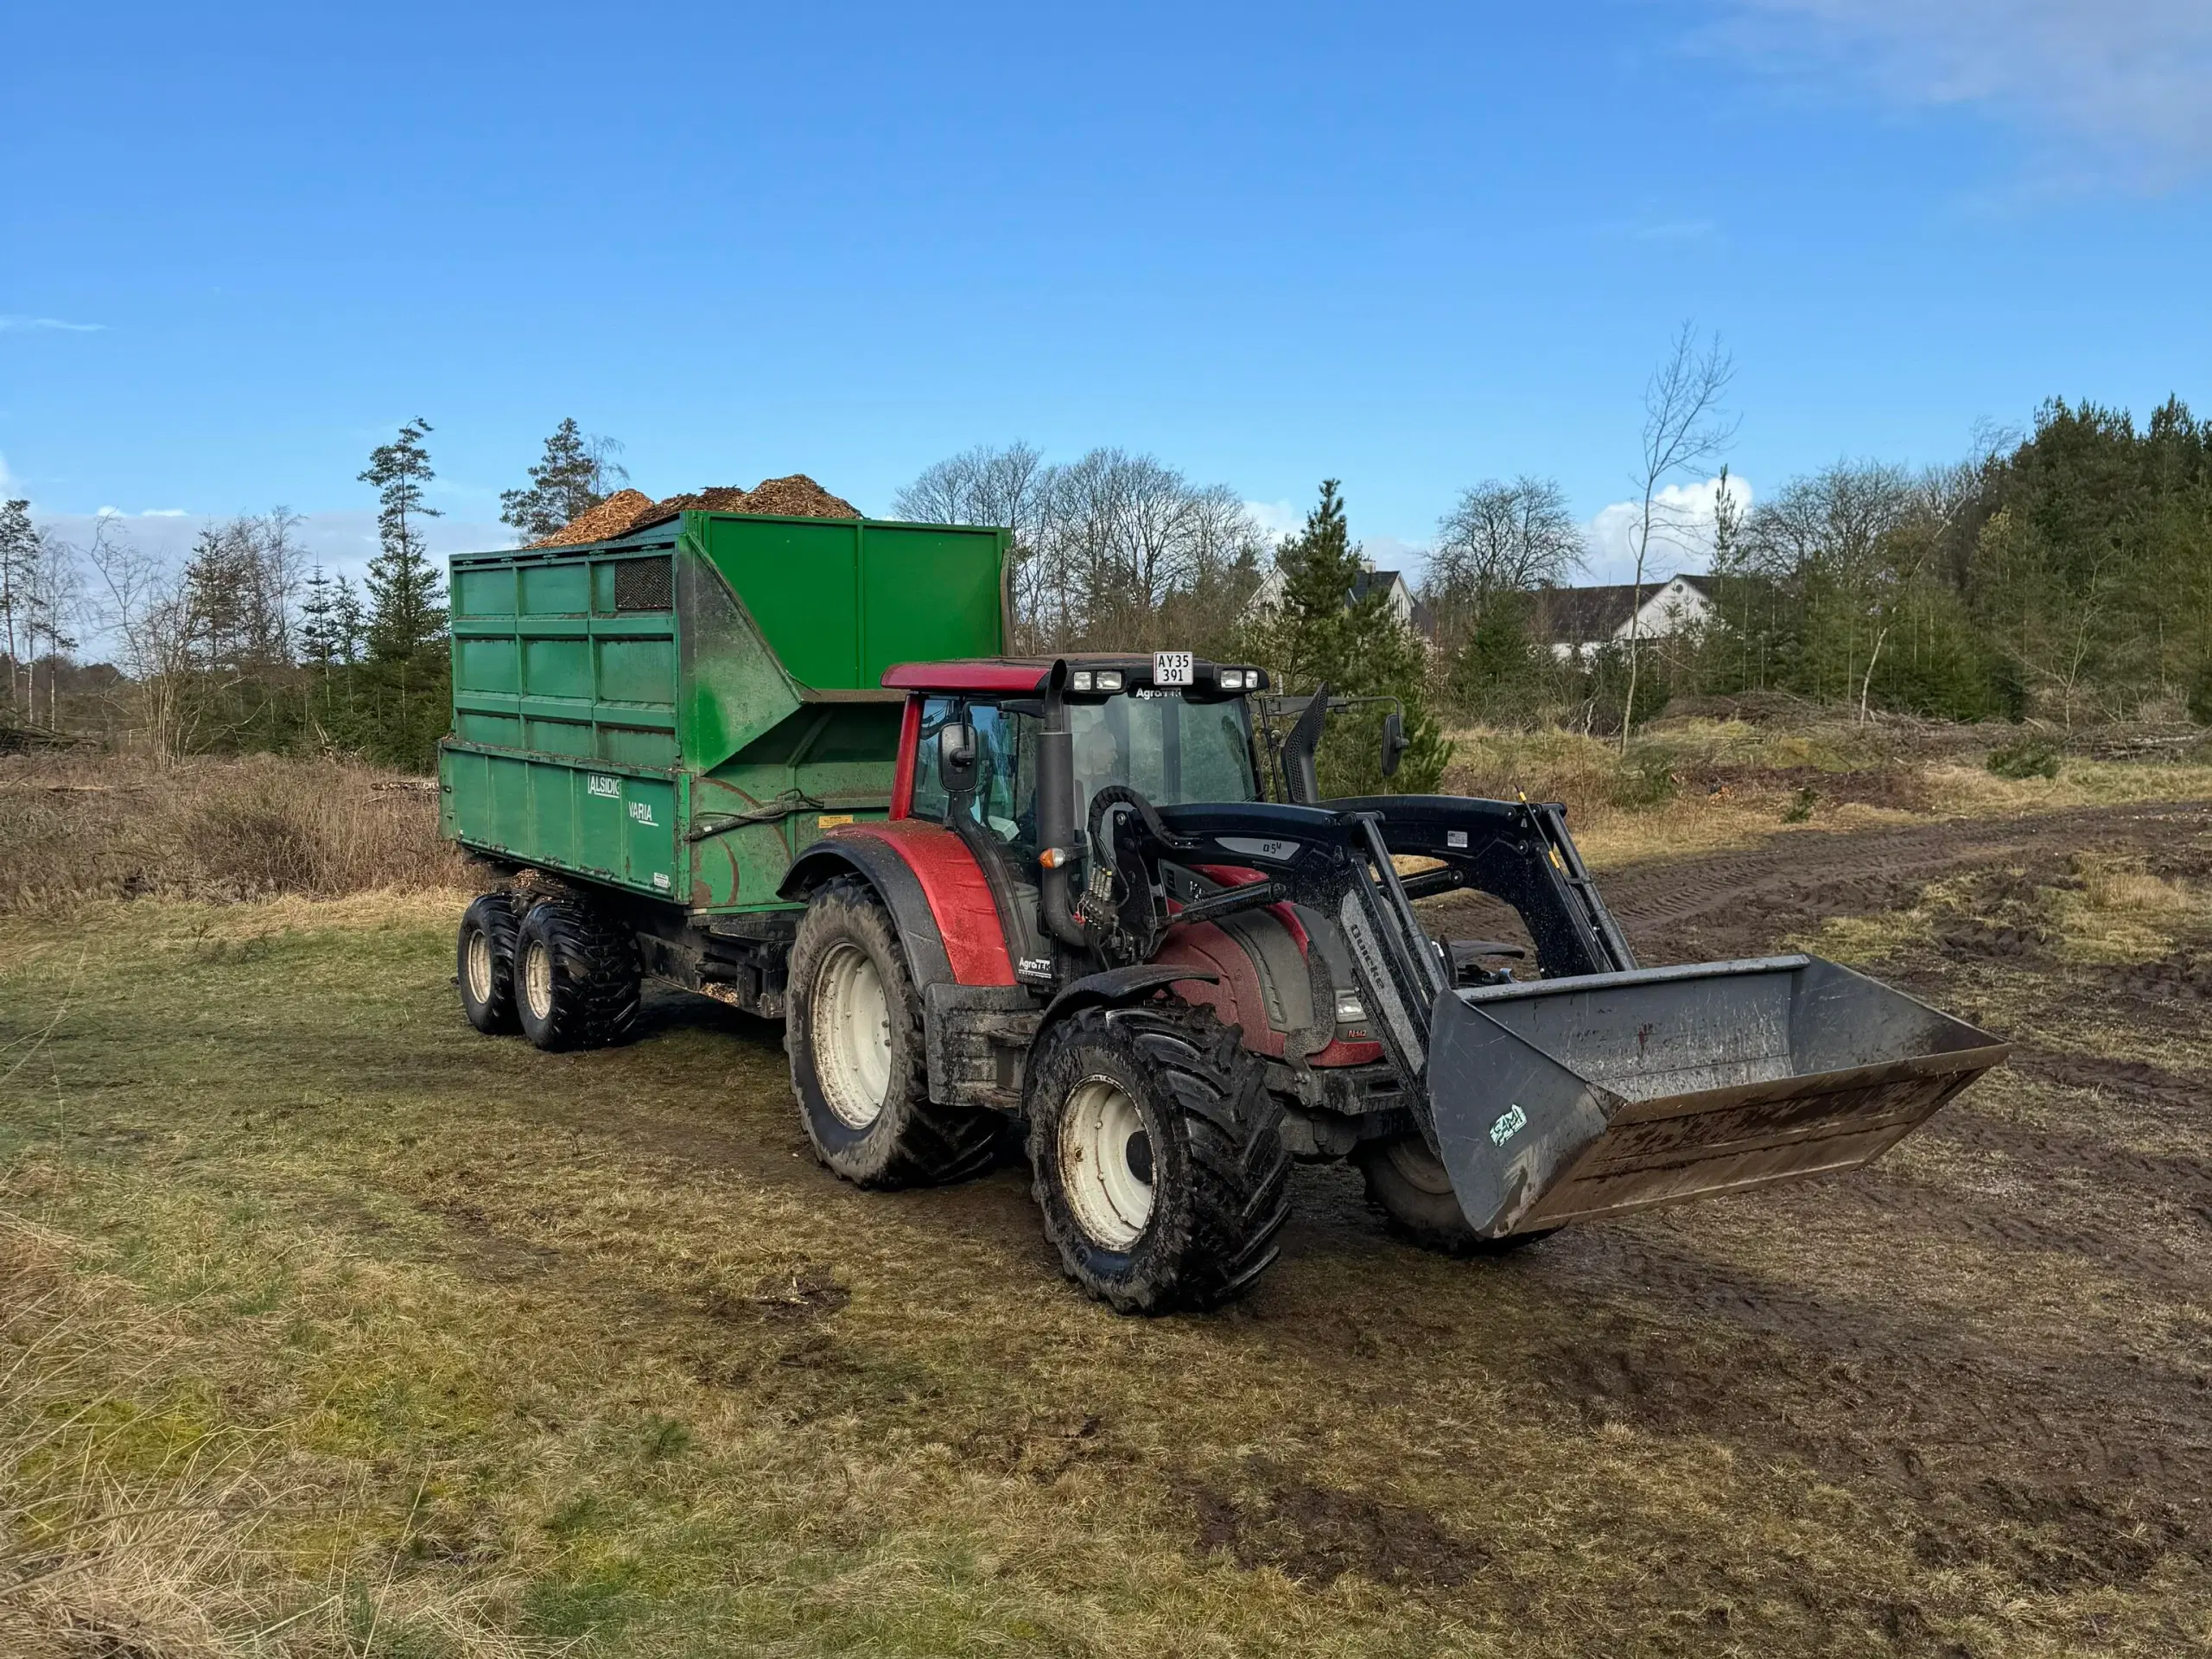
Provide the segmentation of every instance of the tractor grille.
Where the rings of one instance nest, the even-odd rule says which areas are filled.
[[[625,561],[616,565],[614,575],[614,601],[616,613],[672,610],[672,562],[669,556]]]

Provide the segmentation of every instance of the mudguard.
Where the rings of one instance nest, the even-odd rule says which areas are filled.
[[[942,981],[972,986],[1014,986],[1017,981],[987,880],[974,855],[950,830],[912,819],[843,826],[830,831],[796,859],[779,891],[783,898],[800,899],[832,874],[849,868],[868,877],[891,911],[907,948],[909,963],[919,986]]]

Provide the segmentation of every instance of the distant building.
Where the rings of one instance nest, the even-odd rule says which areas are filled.
[[[1378,569],[1370,564],[1363,566],[1346,595],[1347,608],[1364,599],[1378,585],[1383,592],[1386,603],[1401,625],[1427,639],[1433,639],[1436,624],[1428,607],[1417,598],[1402,571]],[[1248,613],[1280,602],[1284,585],[1281,569],[1270,568],[1247,607]]]
[[[1714,586],[1710,576],[1680,573],[1671,578],[1643,583],[1641,607],[1637,603],[1638,590],[1633,584],[1538,589],[1532,626],[1533,635],[1562,660],[1576,658],[1605,645],[1628,640],[1633,620],[1637,638],[1653,638],[1701,625],[1714,614]]]

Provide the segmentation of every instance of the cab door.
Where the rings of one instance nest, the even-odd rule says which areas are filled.
[[[1002,709],[995,700],[934,696],[925,700],[918,730],[911,812],[915,818],[943,823],[960,836],[976,858],[990,887],[1019,979],[1042,987],[1054,980],[1055,956],[1041,925],[1035,804],[1036,748],[1039,722],[1034,716]]]

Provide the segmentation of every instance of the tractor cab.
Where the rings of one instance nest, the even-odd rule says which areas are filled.
[[[1074,823],[1082,823],[1097,791],[1112,785],[1135,790],[1160,806],[1200,802],[1245,803],[1260,799],[1252,722],[1245,697],[1266,683],[1261,670],[1196,661],[1186,653],[1161,653],[1156,658],[1108,656],[1071,658],[1054,702],[1069,749]],[[1012,851],[1017,864],[1033,863],[1043,851],[1038,813],[1040,742],[1046,730],[1051,662],[996,661],[903,665],[886,678],[915,693],[902,741],[903,791],[894,791],[893,815],[980,830]]]

